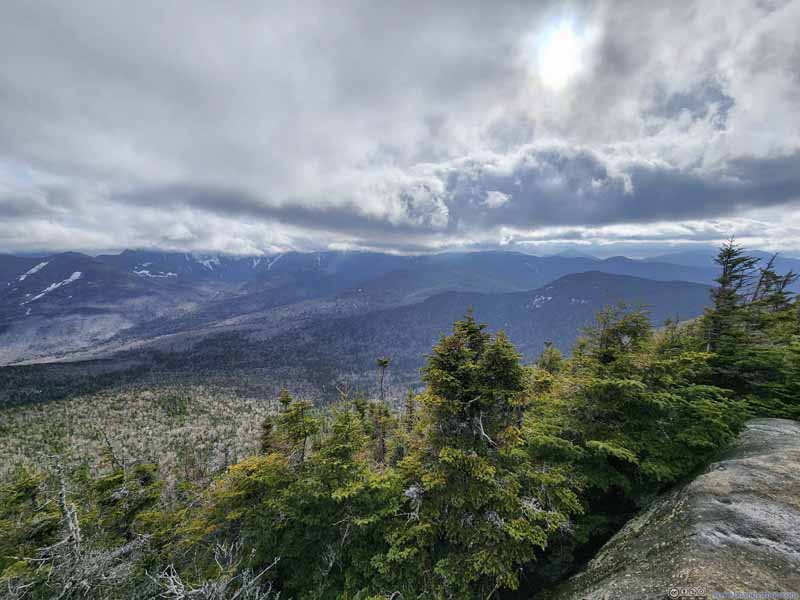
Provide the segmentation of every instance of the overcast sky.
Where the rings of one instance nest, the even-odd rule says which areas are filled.
[[[540,253],[572,244],[603,252],[718,241],[733,233],[750,246],[797,252],[800,241],[800,0],[626,2],[348,1],[60,1],[5,0],[0,8],[0,252],[78,249],[90,252],[136,247],[239,253],[358,248],[411,252],[498,247]]]

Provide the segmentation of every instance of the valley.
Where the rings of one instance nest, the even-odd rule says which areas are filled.
[[[27,392],[23,368],[40,373],[33,381],[54,381],[66,370],[82,381],[82,374],[100,371],[135,381],[180,377],[186,381],[217,381],[231,378],[256,379],[270,391],[290,381],[321,401],[335,399],[337,386],[345,379],[350,387],[372,394],[376,384],[375,358],[386,355],[392,362],[387,381],[388,397],[396,400],[417,387],[425,353],[455,320],[470,310],[493,331],[504,329],[528,362],[535,359],[548,341],[567,354],[579,333],[604,306],[621,302],[647,308],[654,323],[695,318],[708,305],[712,266],[684,265],[616,257],[602,260],[586,256],[535,256],[510,252],[488,252],[411,256],[356,252],[290,253],[267,257],[202,256],[126,250],[118,255],[86,256],[73,252],[40,258],[0,256],[0,358],[7,376],[21,383],[13,387],[17,404]]]

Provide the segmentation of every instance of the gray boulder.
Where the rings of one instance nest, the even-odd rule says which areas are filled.
[[[723,592],[797,592],[800,599],[800,422],[780,419],[755,419],[748,422],[742,434],[723,455],[689,483],[659,497],[646,509],[625,525],[601,550],[585,569],[546,597],[553,600],[648,600],[704,594],[708,598],[724,598]]]

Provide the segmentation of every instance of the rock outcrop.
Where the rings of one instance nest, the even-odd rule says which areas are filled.
[[[724,592],[795,592],[800,599],[800,422],[778,419],[756,419],[748,422],[740,437],[720,458],[689,483],[661,496],[613,537],[583,571],[566,582],[547,598],[558,600],[643,600],[690,596],[691,592],[708,598],[741,597]]]

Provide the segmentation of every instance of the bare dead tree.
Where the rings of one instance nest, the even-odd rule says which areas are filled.
[[[333,385],[339,394],[339,399],[344,402],[350,399],[351,394],[350,383],[347,381],[338,381]]]
[[[217,544],[214,550],[215,560],[221,575],[214,579],[207,580],[195,586],[185,582],[172,564],[157,574],[149,577],[160,589],[159,597],[171,600],[277,600],[278,596],[272,592],[272,583],[264,580],[265,575],[281,560],[276,558],[258,573],[249,568],[241,569],[241,544],[234,544]]]
[[[133,569],[136,562],[136,554],[149,544],[149,536],[138,536],[124,544],[110,549],[97,546],[85,538],[80,526],[77,506],[70,501],[66,473],[61,457],[50,457],[55,463],[56,488],[54,498],[61,516],[62,534],[59,540],[52,544],[38,549],[33,557],[13,557],[24,561],[33,567],[33,576],[22,577],[7,583],[8,597],[21,599],[28,596],[30,591],[40,586],[51,591],[53,600],[66,600],[109,597],[111,590],[130,583]]]
[[[127,472],[127,465],[125,461],[120,459],[115,450],[106,431],[102,427],[96,426],[94,428],[102,438],[106,452],[112,467],[116,470],[120,470],[124,473]]]
[[[59,480],[58,503],[62,518],[67,534],[64,542],[70,546],[75,555],[79,558],[81,553],[81,531],[79,525],[76,506],[68,501],[66,480],[63,464],[59,459],[56,464],[56,473]]]

